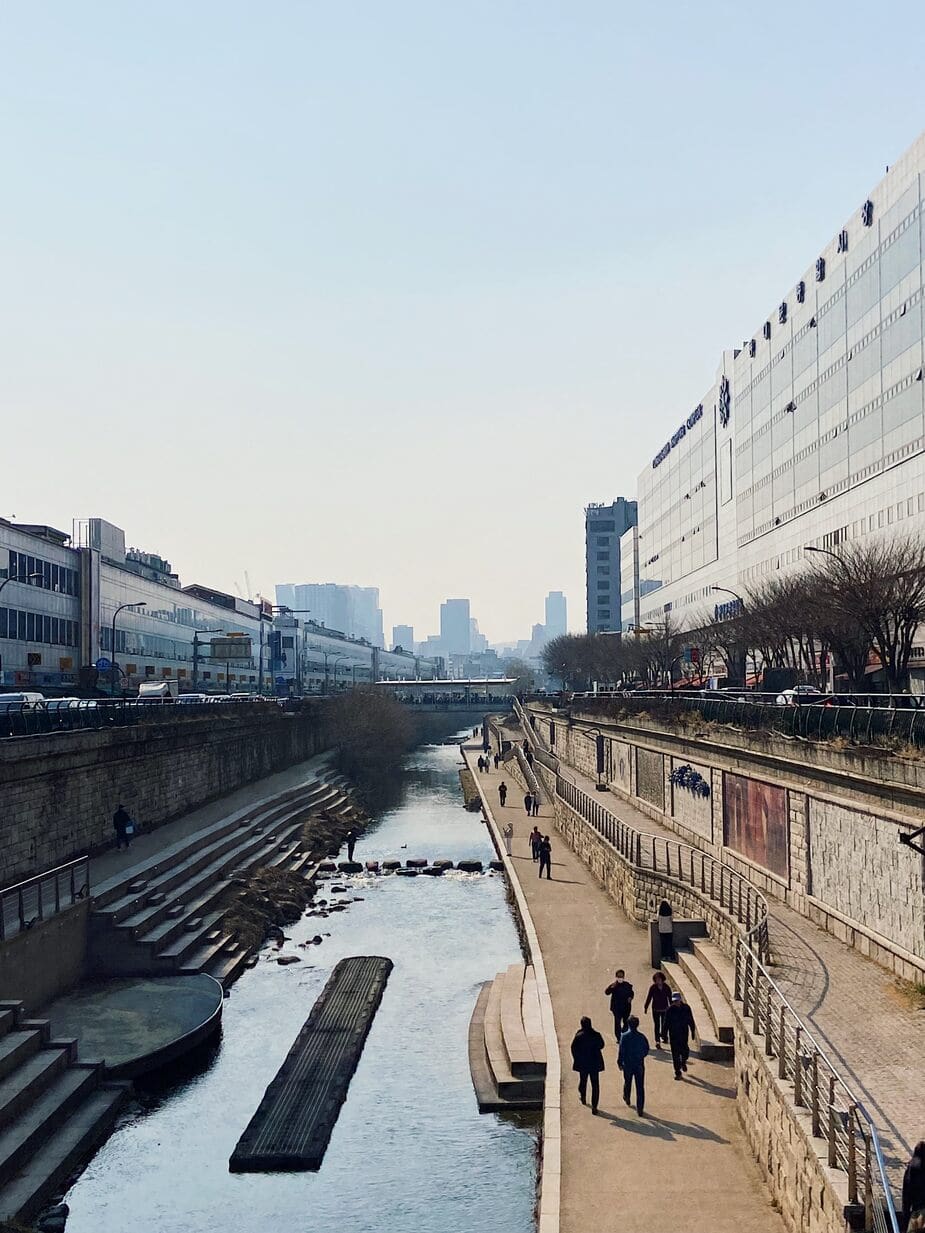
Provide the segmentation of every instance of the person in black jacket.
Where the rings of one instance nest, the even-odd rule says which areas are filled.
[[[913,1215],[917,1212],[925,1212],[925,1141],[919,1141],[916,1145],[904,1174],[902,1190],[902,1215],[901,1228],[907,1229]]]
[[[671,1052],[675,1079],[680,1081],[682,1070],[686,1072],[689,1055],[689,1045],[690,1037],[697,1034],[691,1007],[684,1002],[680,993],[674,992],[671,996],[671,1003],[665,1014],[664,1020]]]
[[[644,1010],[648,1010],[651,1003],[656,1048],[660,1047],[663,1040],[667,1041],[667,1032],[665,1027],[664,1018],[670,1003],[670,990],[665,975],[660,971],[656,971],[645,1001]]]
[[[611,1012],[613,1016],[615,1036],[618,1042],[622,1033],[626,1029],[631,1012],[634,990],[632,984],[625,980],[625,973],[623,969],[618,969],[615,973],[615,979],[604,990],[605,996],[609,996]]]
[[[579,1078],[578,1090],[581,1103],[586,1104],[587,1083],[590,1078],[591,1090],[591,1110],[593,1115],[597,1113],[599,1097],[599,1075],[605,1068],[603,1053],[605,1045],[603,1037],[593,1028],[591,1019],[586,1016],[581,1018],[580,1027],[571,1044],[574,1070],[578,1072]]]

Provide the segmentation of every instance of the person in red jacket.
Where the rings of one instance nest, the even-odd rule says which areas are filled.
[[[668,1043],[667,1028],[665,1022],[665,1016],[669,1006],[671,993],[665,974],[657,970],[653,975],[652,983],[648,991],[643,1010],[648,1010],[651,1004],[656,1047],[660,1047],[662,1042]]]

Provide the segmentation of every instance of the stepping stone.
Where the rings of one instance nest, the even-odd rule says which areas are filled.
[[[434,877],[443,876],[446,870],[443,867],[433,866],[420,870],[421,874]]]
[[[418,876],[418,868],[399,868],[395,870],[396,876],[409,877],[414,877]]]
[[[483,862],[479,860],[462,860],[457,863],[457,869],[464,872],[483,872]]]
[[[428,861],[424,858],[411,858],[406,860],[406,866],[409,868],[418,868],[418,869],[427,867]]]
[[[401,861],[399,860],[390,859],[382,861],[382,870],[393,871],[401,868]]]
[[[365,869],[369,872],[375,873],[379,871],[379,862],[374,860],[370,860],[365,862]]]
[[[504,871],[504,865],[503,861],[499,860],[491,860],[489,863],[489,868],[494,871]]]
[[[433,861],[433,868],[449,869],[453,869],[453,860],[442,858]]]
[[[343,861],[338,864],[338,870],[343,873],[359,873],[363,872],[363,867],[359,862],[353,861]]]
[[[337,866],[335,862],[331,861],[324,861],[319,863],[318,870],[322,872],[337,872]]]

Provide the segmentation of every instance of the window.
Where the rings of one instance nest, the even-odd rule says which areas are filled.
[[[598,562],[605,561],[603,562],[609,561],[609,552],[604,551],[600,551],[596,553],[596,558]]]
[[[610,587],[610,582],[606,580],[603,581],[599,580],[597,584],[597,591],[609,591]]]
[[[610,565],[597,565],[597,573],[598,577],[607,576],[609,577],[610,573]]]
[[[608,547],[610,542],[609,536],[597,536],[597,547]]]

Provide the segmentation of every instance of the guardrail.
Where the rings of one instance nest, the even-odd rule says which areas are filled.
[[[711,856],[682,842],[639,830],[621,820],[600,801],[557,772],[555,793],[627,861],[638,869],[660,873],[693,887],[739,924],[742,931],[735,944],[735,999],[741,1002],[743,1018],[751,1018],[754,1034],[764,1036],[766,1057],[778,1059],[778,1076],[793,1083],[795,1105],[810,1110],[813,1137],[826,1140],[829,1167],[842,1170],[847,1175],[849,1204],[863,1215],[865,1233],[899,1233],[899,1225],[878,1133],[863,1104],[852,1093],[767,972],[770,948],[767,900],[746,879]]]
[[[877,740],[901,739],[918,746],[925,746],[925,710],[916,706],[904,707],[855,706],[826,702],[825,698],[807,701],[794,705],[776,705],[752,699],[694,697],[667,692],[654,694],[620,694],[577,699],[571,704],[574,709],[611,716],[618,713],[697,712],[706,720],[750,730],[772,731],[807,739],[827,739],[842,737],[857,744],[869,744]]]
[[[89,857],[83,856],[0,891],[0,942],[29,930],[37,923],[48,918],[73,905],[89,895]]]
[[[309,702],[271,699],[238,699],[233,695],[218,695],[205,701],[185,702],[181,694],[180,699],[114,699],[68,700],[48,699],[43,703],[5,703],[0,693],[0,739],[83,729],[97,730],[146,723],[155,723],[199,715],[217,715],[231,707],[236,711],[241,708],[298,710],[313,704]]]
[[[762,964],[743,939],[737,946],[735,960],[735,997],[742,1002],[743,1017],[752,1019],[753,1034],[764,1036],[766,1057],[777,1059],[778,1078],[792,1083],[794,1104],[809,1111],[813,1136],[827,1142],[827,1166],[841,1170],[847,1175],[849,1204],[856,1209],[863,1209],[864,1229],[878,1233],[899,1233],[899,1225],[877,1130],[867,1111],[829,1061]]]

